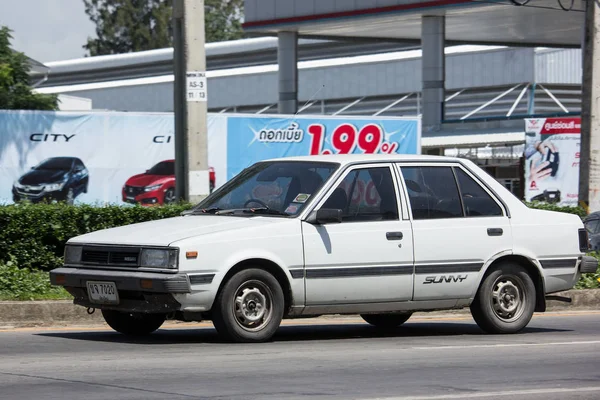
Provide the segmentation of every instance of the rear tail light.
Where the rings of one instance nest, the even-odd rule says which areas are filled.
[[[579,247],[581,252],[587,253],[589,250],[589,241],[587,229],[583,228],[578,230],[578,234],[579,232]]]

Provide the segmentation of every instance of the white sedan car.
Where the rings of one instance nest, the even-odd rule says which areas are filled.
[[[146,335],[158,329],[166,319],[189,321],[211,320],[224,339],[241,342],[257,342],[271,339],[283,319],[328,314],[360,314],[365,321],[379,328],[394,328],[407,321],[413,312],[470,307],[474,319],[483,330],[492,333],[516,333],[528,325],[533,313],[545,311],[547,295],[572,288],[583,272],[594,272],[599,265],[595,258],[585,256],[589,242],[582,221],[575,215],[530,209],[475,164],[463,159],[427,156],[381,155],[337,155],[278,159],[260,162],[246,169],[183,216],[98,231],[73,238],[66,245],[64,267],[51,271],[51,283],[65,287],[74,297],[74,304],[100,309],[107,323],[116,331],[131,335]]]

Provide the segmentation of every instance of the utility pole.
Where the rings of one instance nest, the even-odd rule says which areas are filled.
[[[581,141],[580,158],[579,201],[590,211],[600,211],[600,102],[600,0],[589,0],[585,3],[585,30],[582,51],[584,55],[582,83]]]
[[[176,193],[178,199],[196,203],[209,194],[209,178],[207,148],[207,89],[205,43],[204,6],[204,0],[173,0],[174,57],[174,73],[175,79],[174,90],[175,140],[175,163]]]

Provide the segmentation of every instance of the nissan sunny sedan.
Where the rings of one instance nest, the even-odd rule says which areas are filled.
[[[468,160],[444,157],[395,155],[333,155],[278,159],[260,162],[247,168],[183,216],[98,231],[73,238],[66,245],[64,266],[50,272],[52,284],[65,287],[74,297],[74,304],[100,309],[107,323],[116,331],[129,335],[146,335],[158,329],[168,318],[184,321],[211,320],[223,339],[239,342],[258,342],[270,340],[283,319],[333,314],[360,314],[366,322],[380,328],[393,328],[407,321],[413,312],[469,307],[478,326],[490,333],[517,333],[528,325],[534,312],[545,312],[547,295],[573,288],[581,273],[596,271],[597,260],[587,256],[588,238],[582,222],[576,215],[530,209],[484,171]]]

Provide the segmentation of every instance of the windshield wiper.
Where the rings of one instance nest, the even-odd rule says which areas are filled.
[[[223,209],[219,208],[220,207],[211,207],[209,208],[203,209],[199,209],[193,210],[190,214],[194,215],[209,214],[215,214]]]
[[[248,213],[262,214],[275,215],[284,216],[288,216],[290,215],[284,212],[266,207],[260,207],[258,208],[254,208],[244,209],[243,212]]]

